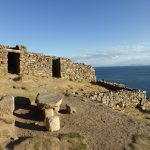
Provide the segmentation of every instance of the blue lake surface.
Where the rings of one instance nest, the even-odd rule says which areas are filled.
[[[125,66],[121,67],[95,67],[96,73],[97,80],[98,79],[103,79],[108,81],[122,83],[126,85],[128,87],[132,88],[141,89],[147,91],[147,97],[150,97],[150,66]]]

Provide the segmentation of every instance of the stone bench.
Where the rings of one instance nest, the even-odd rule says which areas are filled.
[[[54,116],[54,112],[58,112],[63,99],[63,95],[59,93],[54,93],[56,92],[50,93],[50,92],[48,93],[39,93],[36,98],[36,102],[39,109],[44,111],[45,118],[45,122],[47,130],[52,131],[56,131],[60,129],[60,120],[58,116]]]

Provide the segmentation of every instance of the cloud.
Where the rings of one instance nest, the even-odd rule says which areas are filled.
[[[71,59],[76,62],[80,62],[93,65],[94,66],[114,66],[133,65],[150,65],[150,47],[143,44],[138,44],[136,45],[121,45],[113,47],[109,49],[88,49],[82,50],[81,54],[80,56],[72,57]]]

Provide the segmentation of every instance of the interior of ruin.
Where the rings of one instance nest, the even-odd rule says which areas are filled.
[[[19,53],[9,52],[8,53],[8,73],[19,74],[20,72],[20,54]]]
[[[61,77],[60,63],[60,59],[54,59],[52,63],[52,76],[55,77]]]

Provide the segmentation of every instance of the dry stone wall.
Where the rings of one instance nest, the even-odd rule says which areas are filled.
[[[42,54],[27,52],[27,47],[22,45],[17,45],[14,47],[12,47],[0,45],[0,71],[5,73],[9,73],[9,67],[14,69],[10,71],[10,72],[19,74],[24,75],[44,76],[49,77],[60,77],[65,79],[83,81],[91,82],[96,80],[95,71],[91,66],[83,64],[75,63],[74,64],[71,60],[64,58],[60,58],[48,56],[45,56]],[[11,66],[10,67],[8,62],[10,62]],[[11,63],[10,61],[16,61]],[[9,59],[11,56],[12,60]],[[17,53],[16,55],[13,53]]]
[[[78,63],[73,63],[70,59],[45,56],[42,54],[27,52],[27,50],[26,46],[18,45],[16,47],[12,47],[1,45],[0,46],[0,72],[7,73],[8,73],[8,54],[9,52],[14,53],[19,53],[20,57],[19,58],[19,73],[23,75],[25,74],[29,75],[40,76],[53,77],[51,76],[67,79],[74,81],[76,80],[78,81],[82,81],[93,82],[108,89],[110,91],[104,92],[96,92],[86,93],[86,96],[91,98],[92,100],[96,100],[101,102],[111,107],[121,107],[123,108],[128,106],[131,105],[135,107],[139,106],[143,109],[150,110],[150,100],[146,98],[146,92],[144,91],[136,90],[128,88],[121,84],[119,84],[108,82],[101,80],[100,80],[96,82],[95,69],[90,66],[84,64]]]
[[[104,90],[103,88],[98,89],[95,85],[95,88],[89,90],[82,88],[77,90],[73,89],[68,89],[63,93],[67,96],[71,94],[78,96],[81,100],[85,101],[88,99],[92,100],[93,101],[97,101],[98,103],[102,103],[114,109],[122,109],[128,107],[137,107],[144,110],[150,111],[150,99],[148,98],[146,98],[146,91],[139,90],[137,89],[133,89],[126,87],[125,86],[125,85],[114,83],[109,82],[105,81],[102,81],[98,82],[99,84],[96,82],[92,84],[100,85],[101,87],[103,83]]]
[[[110,90],[116,91],[120,90],[124,90],[133,91],[134,89],[126,87],[124,84],[118,83],[110,82],[103,80],[98,80],[97,79],[96,84],[106,88]]]
[[[34,75],[37,76],[44,76],[51,77],[52,75],[52,59],[51,57],[47,57],[42,54],[33,53],[25,52],[21,54],[20,61],[20,74]]]
[[[145,109],[148,110],[149,108],[149,102],[146,98],[146,96],[145,92],[141,91],[133,91],[122,90],[115,92],[116,91],[100,92],[89,93],[87,97],[88,97],[93,100],[99,101],[99,102],[103,103],[112,108],[124,108],[130,106],[136,107],[140,107],[145,110]]]
[[[124,108],[129,106],[138,107],[139,107],[144,110],[150,110],[150,100],[146,98],[146,91],[142,91],[137,89],[133,89],[129,88],[122,84],[114,83],[101,80],[98,80],[96,83],[96,84],[104,87],[110,91],[102,92],[95,92],[87,93],[86,96],[87,97],[93,100],[99,101],[99,102],[103,103],[112,108]]]
[[[8,53],[6,49],[8,47],[6,47],[2,45],[0,45],[0,71],[3,73],[7,73],[7,57]]]
[[[18,53],[27,51],[27,50],[26,46],[18,45],[15,46],[17,47],[13,47],[2,45],[0,45],[0,69],[1,73],[8,73],[8,53],[9,51],[13,52],[14,51],[18,51]]]
[[[96,80],[95,73],[95,72],[94,68],[88,65],[78,63],[74,63],[69,59],[62,58],[60,59],[61,71],[61,77],[67,79],[71,80],[86,81],[91,82]]]

